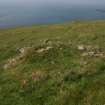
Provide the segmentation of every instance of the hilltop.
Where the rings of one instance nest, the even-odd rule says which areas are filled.
[[[29,27],[25,27],[17,28],[12,29],[0,30],[0,105],[104,105],[105,103],[105,21],[95,21],[91,22],[75,22],[63,24],[47,25],[41,25]]]

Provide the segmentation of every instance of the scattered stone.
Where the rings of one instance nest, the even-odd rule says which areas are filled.
[[[10,58],[4,66],[4,69],[9,69],[7,68],[15,67],[17,64],[17,59],[13,58],[11,60]]]
[[[81,56],[86,57],[84,56],[88,56],[88,54],[89,53],[85,52],[84,53],[83,52]]]
[[[85,45],[87,46],[81,45],[79,45],[78,48],[78,50],[83,51],[81,56],[86,57],[84,56],[97,57],[104,57],[104,52],[102,52],[102,51],[99,47],[99,46],[92,47],[91,45]]]
[[[42,53],[49,50],[53,48],[52,46],[48,46],[45,48],[41,48],[35,51],[38,53]]]
[[[40,53],[41,53],[45,51],[45,50],[46,49],[43,48],[39,49],[35,52]]]
[[[29,53],[30,55],[33,49],[33,47],[24,47],[19,49],[18,48],[19,53],[20,54],[16,57],[17,61],[22,60],[25,58],[26,58],[26,57]]]
[[[92,52],[88,52],[89,57],[90,56],[94,56],[95,54],[95,52],[91,51]]]
[[[91,50],[92,48],[92,46],[90,45],[86,45],[85,48],[87,51]]]
[[[25,53],[25,48],[21,48],[20,50],[19,48],[19,51],[21,54]]]
[[[52,41],[49,39],[45,39],[47,40],[44,40],[43,44],[47,44],[52,45]]]
[[[18,63],[26,58],[24,57],[28,55],[26,54],[31,54],[31,51],[33,51],[33,47],[24,47],[17,50],[21,53],[19,55],[14,58],[11,58],[7,60],[6,64],[4,64],[3,68],[6,69],[13,67],[15,67],[17,64]],[[52,46],[48,46],[45,48],[41,48],[36,51],[37,53],[41,53],[49,50],[53,48]]]
[[[78,48],[78,50],[82,51],[86,50],[85,49],[84,45],[79,45]]]
[[[52,46],[48,46],[47,48],[46,46],[46,50],[49,50],[53,48]]]
[[[14,58],[12,58],[8,59],[6,64],[5,64],[3,68],[6,69],[13,67],[15,67],[19,61],[27,55],[27,53],[29,53],[31,51],[32,47],[23,47],[25,48],[21,48],[17,50],[21,53],[19,55]]]
[[[19,48],[20,56],[24,56],[33,48],[31,47],[24,47],[20,49]]]
[[[104,54],[102,53],[98,53],[93,56],[97,57],[104,57]]]
[[[92,51],[90,52],[86,52],[82,53],[83,58],[84,57],[86,56],[97,57],[104,57],[104,53],[102,52],[96,52]]]
[[[3,68],[6,69],[10,68],[9,67],[9,64],[5,64]]]

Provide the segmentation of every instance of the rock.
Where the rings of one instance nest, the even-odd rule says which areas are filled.
[[[53,48],[52,46],[48,46],[47,45],[46,50],[49,50]]]
[[[24,47],[20,49],[19,50],[21,54],[23,54],[30,50],[31,49],[33,48],[31,47]]]
[[[78,50],[82,51],[86,50],[85,49],[84,45],[78,45]]]
[[[83,58],[84,57],[89,55],[87,54],[89,53],[86,52],[82,53]]]
[[[7,68],[15,67],[17,63],[17,59],[13,58],[11,60],[10,58],[4,66],[4,69],[9,69]]]
[[[19,51],[21,54],[25,53],[25,48],[21,48],[20,50],[19,48]]]
[[[3,68],[6,69],[8,69],[10,67],[9,64],[5,64]]]
[[[95,52],[91,51],[92,52],[88,52],[89,57],[90,56],[94,56],[95,54]]]
[[[48,46],[45,48],[41,48],[35,51],[38,53],[42,53],[49,50],[53,48],[52,46]]]
[[[45,50],[46,49],[42,48],[35,51],[38,53],[41,53],[45,51]]]
[[[104,57],[104,54],[102,53],[98,53],[93,56],[97,57]]]
[[[83,58],[84,57],[86,56],[97,57],[105,57],[103,52],[99,52],[91,51],[90,52],[86,52],[82,53]]]
[[[90,45],[86,45],[85,48],[87,51],[91,50],[92,48],[92,46]]]
[[[44,40],[43,44],[47,44],[52,45],[52,41],[49,39],[45,39],[47,40]]]
[[[33,47],[24,47],[20,49],[19,50],[20,54],[19,57],[22,58],[26,56],[26,55],[30,53],[31,54],[30,52],[32,51]]]

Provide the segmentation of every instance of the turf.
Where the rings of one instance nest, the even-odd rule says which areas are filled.
[[[0,105],[104,105],[105,103],[105,53],[104,55],[105,49],[105,21],[90,21],[92,22],[86,21],[88,22],[75,22],[62,24],[34,26],[30,27],[24,27],[16,28],[12,29],[0,30]],[[22,47],[26,51],[22,54],[20,50]],[[78,49],[79,45],[83,47],[83,49]],[[16,61],[10,61],[14,59]],[[5,69],[5,64],[7,66]]]

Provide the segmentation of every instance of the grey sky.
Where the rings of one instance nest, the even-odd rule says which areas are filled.
[[[60,5],[65,4],[63,5],[67,4],[78,5],[83,5],[81,4],[85,5],[89,5],[87,4],[91,5],[102,4],[103,5],[104,4],[105,6],[105,0],[0,0],[0,4],[10,3],[11,4],[16,4],[17,5],[21,3],[21,5],[24,4],[31,4],[29,3],[33,4],[31,3],[44,5],[47,4],[60,4],[58,5],[62,4]]]

